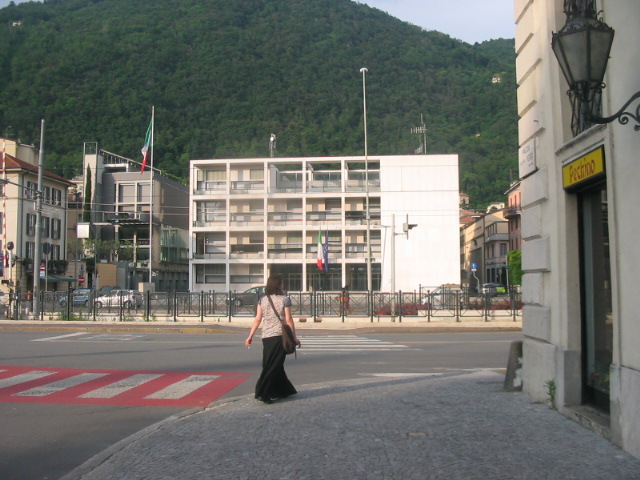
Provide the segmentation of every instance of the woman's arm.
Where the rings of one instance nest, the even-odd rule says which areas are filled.
[[[261,322],[263,313],[262,308],[259,303],[256,310],[256,315],[253,322],[250,332],[248,336],[245,340],[245,344],[248,348],[251,345],[253,337],[259,326]]]
[[[300,346],[301,344],[300,340],[297,337],[295,327],[292,316],[291,311],[291,307],[286,307],[284,308],[285,316],[285,320],[286,324],[290,327],[294,335],[294,338],[297,345]]]

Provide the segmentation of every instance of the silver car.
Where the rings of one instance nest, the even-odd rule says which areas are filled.
[[[95,303],[97,308],[110,307],[119,307],[121,306],[127,309],[137,309],[143,306],[143,296],[141,292],[133,290],[112,290],[111,292],[98,298]]]

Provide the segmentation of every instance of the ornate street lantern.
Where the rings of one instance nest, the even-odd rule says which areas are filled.
[[[595,0],[564,0],[564,12],[566,16],[566,23],[559,32],[552,34],[552,49],[570,88],[568,92],[572,105],[572,129],[575,136],[595,124],[609,123],[616,119],[622,124],[627,124],[631,118],[636,121],[635,131],[640,130],[640,104],[634,114],[624,111],[636,98],[640,98],[640,92],[636,93],[623,107],[618,113],[609,117],[601,118],[601,94],[605,85],[603,81],[615,32],[598,15]]]

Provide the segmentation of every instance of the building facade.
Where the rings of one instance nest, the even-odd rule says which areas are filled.
[[[76,206],[82,205],[82,213],[76,212],[75,217],[79,222],[76,230],[81,238],[97,240],[95,269],[86,273],[92,276],[91,287],[111,285],[133,289],[153,289],[157,291],[186,291],[188,286],[188,194],[186,186],[164,175],[160,169],[147,167],[143,172],[139,162],[99,149],[95,143],[86,143],[84,152],[83,175],[76,180]]]
[[[65,275],[67,260],[66,252],[67,230],[67,189],[71,186],[71,182],[48,171],[43,171],[42,192],[38,191],[38,153],[36,147],[23,145],[10,140],[0,139],[4,146],[0,166],[3,170],[0,174],[2,193],[0,219],[0,249],[3,255],[0,270],[5,291],[14,290],[22,294],[33,290],[34,280],[39,282],[39,290],[49,290],[66,289],[69,279]],[[42,255],[38,262],[35,258],[36,244],[36,222],[37,218],[36,201],[40,192],[42,200],[40,228],[41,235]]]
[[[352,290],[367,290],[369,281],[373,290],[415,291],[421,286],[435,286],[445,283],[459,283],[457,240],[458,202],[458,160],[456,155],[416,156],[340,157],[191,160],[191,291],[240,290],[264,284],[271,273],[283,274],[290,291],[337,290],[346,285]],[[370,252],[371,264],[366,263]]]
[[[640,135],[632,123],[584,124],[581,132],[575,132],[571,124],[585,119],[583,110],[574,109],[566,94],[568,86],[551,47],[552,32],[560,32],[567,19],[565,12],[588,6],[616,31],[601,96],[601,116],[613,115],[640,87],[640,51],[634,47],[640,40],[640,3],[636,0],[609,0],[574,2],[558,0],[515,0],[521,192],[522,197],[523,331],[523,363],[524,389],[540,401],[551,401],[560,412],[603,434],[635,456],[640,457],[640,326],[637,317],[640,307],[640,298],[635,287],[640,264],[636,244],[640,229],[636,208],[640,201],[638,158]]]

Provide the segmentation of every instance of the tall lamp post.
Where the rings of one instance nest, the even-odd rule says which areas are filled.
[[[633,113],[625,111],[633,101],[640,98],[640,92],[635,93],[618,112],[608,117],[601,117],[599,113],[601,106],[601,93],[605,86],[603,82],[615,31],[599,18],[595,0],[583,0],[579,2],[572,0],[564,0],[564,12],[566,16],[566,23],[558,32],[552,34],[552,49],[570,88],[568,92],[572,105],[572,130],[575,136],[595,124],[606,124],[616,120],[625,126],[631,119],[636,122],[634,129],[640,132],[640,104]]]
[[[364,124],[364,145],[365,167],[365,180],[366,202],[365,208],[366,216],[366,222],[367,228],[366,233],[367,255],[367,291],[372,292],[372,263],[371,240],[370,217],[369,185],[368,164],[368,149],[367,126],[366,86],[366,74],[368,70],[365,66],[359,70],[362,74],[363,96]]]

